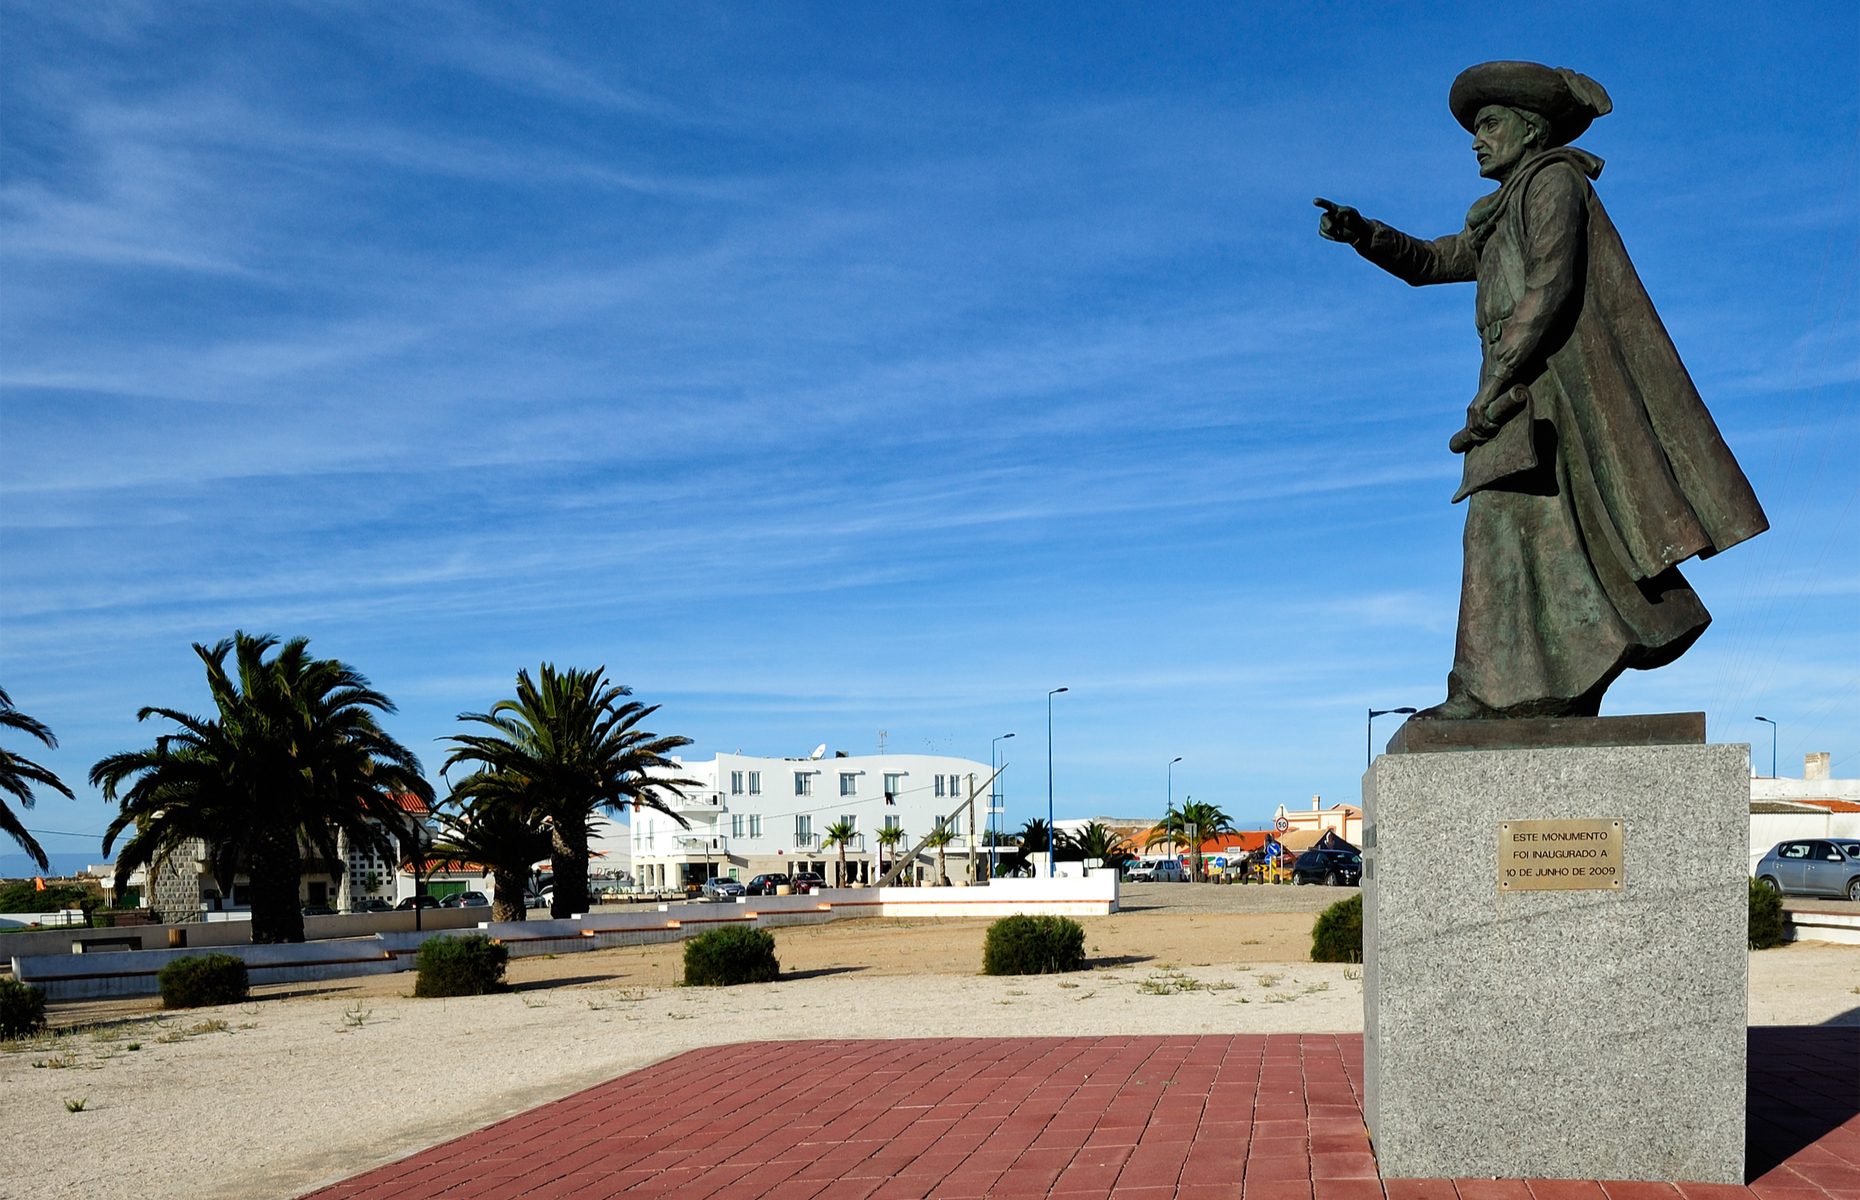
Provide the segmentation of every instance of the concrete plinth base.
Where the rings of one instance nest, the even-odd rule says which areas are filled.
[[[1364,778],[1365,1114],[1383,1177],[1488,1177],[1743,1183],[1747,980],[1748,756],[1743,745],[1670,745],[1506,750],[1382,756]],[[1607,890],[1500,890],[1499,823],[1551,820],[1622,820],[1621,887]]]

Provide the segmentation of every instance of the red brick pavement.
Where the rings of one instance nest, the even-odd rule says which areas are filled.
[[[1051,1197],[1062,1200],[1696,1200],[1860,1200],[1860,1030],[1812,1028],[1751,1031],[1751,1186],[1522,1180],[1382,1180],[1360,1116],[1362,1037],[1327,1035],[771,1042],[701,1049],[544,1106],[313,1193],[315,1200],[581,1200],[705,1197],[723,1200],[963,1200]],[[736,1103],[704,1103],[727,1093]]]

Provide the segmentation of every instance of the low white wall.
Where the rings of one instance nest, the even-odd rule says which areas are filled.
[[[1792,910],[1785,913],[1788,923],[1786,931],[1791,941],[1812,940],[1854,945],[1860,945],[1860,913],[1804,910]]]
[[[307,933],[372,923],[403,926],[362,936],[277,945],[237,943],[74,955],[67,952],[76,930],[59,931],[56,949],[12,958],[14,978],[44,988],[50,1001],[157,994],[159,970],[173,959],[208,950],[233,954],[247,960],[252,984],[306,981],[408,970],[423,940],[453,932],[482,932],[504,944],[515,958],[680,940],[729,923],[769,928],[880,916],[989,918],[1017,914],[1104,915],[1117,911],[1119,883],[1116,871],[1096,870],[1087,878],[999,879],[982,888],[827,889],[811,895],[743,898],[731,903],[693,904],[520,922],[464,922],[485,910],[427,910],[422,932],[411,930],[413,913],[363,914],[306,919]],[[167,926],[143,926],[120,930],[91,930],[89,935],[136,934],[165,943]],[[188,924],[190,943],[203,931],[250,930],[245,923]],[[21,940],[49,935],[11,935]]]

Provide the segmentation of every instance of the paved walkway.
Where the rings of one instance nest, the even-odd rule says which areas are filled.
[[[710,1200],[955,1200],[1049,1196],[1091,1200],[1751,1200],[1860,1200],[1860,1030],[1813,1027],[1751,1031],[1751,1186],[1502,1180],[1380,1180],[1361,1120],[1361,1035],[1284,1035],[785,1042],[751,1043],[697,1050],[547,1105],[314,1193],[317,1200],[600,1200],[607,1197],[700,1197]]]

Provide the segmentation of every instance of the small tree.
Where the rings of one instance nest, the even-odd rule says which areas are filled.
[[[1090,822],[1069,839],[1070,848],[1078,853],[1080,860],[1098,859],[1107,867],[1120,870],[1135,858],[1127,842],[1108,827],[1098,822]]]
[[[1786,943],[1786,921],[1779,893],[1767,884],[1751,879],[1748,890],[1748,941],[1750,949],[1757,950],[1772,948]]]
[[[947,823],[940,827],[925,840],[926,847],[935,849],[937,856],[937,881],[939,886],[947,886],[947,877],[945,863],[946,848],[955,840],[955,835]]]
[[[524,892],[535,862],[552,856],[553,842],[547,822],[505,799],[489,798],[461,805],[458,815],[443,813],[438,816],[442,829],[439,839],[424,852],[431,858],[481,864],[491,869],[494,885],[492,920],[502,922],[527,920]],[[455,802],[456,793],[447,802]]]
[[[888,869],[887,860],[882,859],[883,854],[895,855],[897,846],[905,837],[905,831],[899,826],[887,826],[878,831],[876,839],[881,848],[881,874]]]
[[[1234,832],[1231,818],[1216,805],[1191,800],[1185,802],[1178,816],[1191,842],[1191,880],[1202,881],[1202,842],[1209,837]]]
[[[836,847],[838,851],[838,873],[836,885],[843,887],[848,885],[846,851],[847,846],[857,835],[855,824],[851,821],[841,820],[830,825],[825,832],[824,846]]]
[[[1333,904],[1320,915],[1313,928],[1312,961],[1357,963],[1363,960],[1363,911],[1361,894]]]

